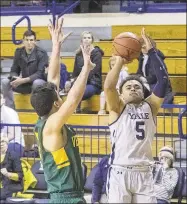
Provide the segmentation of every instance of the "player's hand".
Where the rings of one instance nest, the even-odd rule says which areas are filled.
[[[82,52],[84,60],[84,66],[88,66],[90,70],[94,69],[96,65],[95,64],[91,62],[90,55],[91,57],[92,47],[89,45],[80,45]]]
[[[146,50],[149,51],[152,47],[153,49],[153,46],[148,36],[145,31],[145,29],[143,26],[141,33],[142,38],[145,44]]]
[[[72,32],[67,33],[69,34],[64,34],[62,28],[64,19],[62,17],[58,18],[57,16],[55,23],[55,24],[54,26],[51,20],[49,20],[50,22],[48,26],[48,29],[50,33],[52,39],[52,43],[55,45],[59,45],[63,43],[72,33]]]
[[[6,168],[2,168],[0,171],[1,171],[1,175],[2,173],[5,177],[9,177],[9,173]]]

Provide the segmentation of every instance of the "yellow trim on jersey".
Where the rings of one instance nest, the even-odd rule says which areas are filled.
[[[39,143],[39,141],[38,132],[33,131],[35,132],[34,133],[36,137],[38,143]],[[41,150],[39,145],[38,145],[38,149],[40,157],[41,160],[42,157]]]
[[[62,164],[63,165],[62,163],[67,162],[70,160],[68,158],[65,150],[64,147],[56,151],[52,152],[51,153],[55,162],[57,166]]]
[[[70,166],[70,162],[68,162],[61,165],[59,165],[58,164],[57,169],[60,169],[67,166]]]

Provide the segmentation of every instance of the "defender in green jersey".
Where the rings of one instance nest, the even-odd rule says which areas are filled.
[[[62,105],[62,101],[59,95],[59,90],[58,90],[60,78],[60,57],[61,45],[70,34],[64,35],[61,29],[64,20],[61,18],[56,20],[55,27],[50,22],[49,29],[52,39],[52,53],[49,66],[48,75],[48,82],[32,91],[31,98],[31,103],[40,118],[37,123],[35,129],[35,134],[38,139],[39,148],[41,160],[43,165],[44,173],[50,195],[50,203],[85,203],[83,195],[83,177],[78,146],[78,141],[72,128],[71,128],[64,124],[76,109],[82,98],[86,85],[89,73],[95,66],[90,60],[90,54],[92,50],[91,46],[85,45],[81,46],[84,61],[84,65],[81,72],[70,91],[65,102]]]

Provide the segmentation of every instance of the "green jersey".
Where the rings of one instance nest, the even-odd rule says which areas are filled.
[[[75,135],[75,131],[72,128],[65,125],[62,128],[62,132],[66,132],[67,136],[67,142],[65,146],[58,150],[53,152],[47,152],[43,146],[43,131],[46,121],[47,120],[39,120],[36,125],[35,128],[35,134],[37,138],[38,142],[40,155],[43,166],[45,178],[46,181],[48,186],[48,192],[51,193],[61,193],[68,192],[83,191],[83,176],[82,171],[80,154],[79,153],[78,140]]]

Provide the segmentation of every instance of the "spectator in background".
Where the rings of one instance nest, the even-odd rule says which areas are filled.
[[[0,166],[0,187],[1,185],[0,194],[0,200],[6,200],[6,198],[11,197],[12,197],[13,193],[16,193],[23,190],[23,175],[20,158],[14,151],[9,151],[8,148],[8,138],[5,134],[1,132],[0,139],[0,146],[1,144],[0,155],[1,159]]]
[[[107,203],[106,187],[107,177],[108,170],[109,166],[108,162],[109,158],[108,156],[104,156],[100,162],[99,162],[98,166],[98,170],[96,172],[93,183],[92,194],[92,203]]]
[[[178,171],[174,168],[173,167],[174,156],[174,152],[172,147],[165,146],[160,150],[159,155],[159,163],[156,163],[153,171],[154,175],[154,187],[156,195],[157,201],[157,203],[164,204],[170,203],[170,199],[172,198],[174,191],[178,181]]]
[[[84,31],[81,36],[81,44],[86,45],[90,45],[92,51],[91,52],[91,61],[95,64],[95,68],[92,70],[90,72],[87,82],[86,90],[85,91],[82,100],[86,100],[93,96],[93,95],[97,95],[101,93],[102,87],[102,57],[104,54],[104,52],[97,46],[93,47],[95,46],[93,45],[94,39],[92,33],[88,31]],[[84,62],[82,52],[80,48],[79,48],[76,53],[74,65],[74,68],[71,81],[67,81],[65,85],[66,89],[68,84],[71,86],[79,75],[81,71],[83,66],[84,66]],[[76,111],[78,113],[82,112],[81,111],[81,103],[80,103]]]
[[[36,87],[36,86],[41,85],[45,83],[44,76],[45,67],[49,66],[48,65],[48,57],[47,52],[40,48],[41,47],[36,46],[36,36],[35,32],[31,30],[27,30],[24,34],[23,37],[23,47],[19,48],[16,49],[13,64],[11,68],[11,72],[9,77],[5,79],[2,80],[2,90],[6,105],[10,107],[11,108],[15,109],[15,106],[13,96],[13,91],[24,94],[28,94],[32,92],[30,91]]]
[[[143,41],[142,48],[142,52],[140,55],[139,59],[139,63],[137,73],[138,74],[146,78],[149,85],[150,85],[151,91],[152,91],[155,86],[157,82],[156,73],[155,75],[154,68],[154,61],[151,61],[147,54],[148,52],[146,48],[145,44]],[[170,81],[169,82],[167,88],[167,89],[163,104],[164,103],[167,104],[171,104],[173,103],[174,95],[172,91],[172,89]],[[163,53],[160,50],[156,49],[156,45],[155,41],[154,41],[150,38],[149,38],[153,46],[157,52],[158,55],[162,61],[162,62],[165,66],[167,68],[164,62],[165,57]]]
[[[8,147],[9,151],[15,150],[16,154],[20,156],[20,157],[23,156],[24,148],[25,144],[23,135],[21,131],[21,127],[19,126],[3,126],[3,123],[10,124],[20,124],[19,118],[17,112],[14,110],[10,108],[5,105],[5,101],[2,94],[0,94],[0,100],[1,120],[1,132],[5,134],[8,137],[9,143]]]

